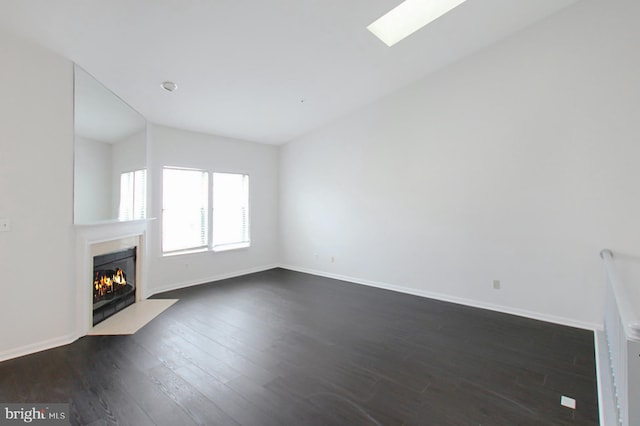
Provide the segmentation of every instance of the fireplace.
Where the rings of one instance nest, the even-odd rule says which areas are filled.
[[[136,263],[137,247],[99,255],[93,257],[93,280],[91,284],[93,295],[93,326],[135,302],[136,298]]]

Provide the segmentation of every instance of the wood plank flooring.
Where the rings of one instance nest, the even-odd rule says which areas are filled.
[[[71,402],[71,423],[83,425],[256,425],[597,425],[598,419],[593,333],[586,331],[280,269],[273,270],[163,294],[157,298],[180,298],[179,302],[132,336],[87,336],[69,345],[0,363],[0,402]],[[562,394],[577,399],[576,411],[559,405]]]

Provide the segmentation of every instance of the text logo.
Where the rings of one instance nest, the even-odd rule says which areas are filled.
[[[49,425],[69,425],[69,404],[0,404],[0,426],[8,425],[31,424],[42,426]]]

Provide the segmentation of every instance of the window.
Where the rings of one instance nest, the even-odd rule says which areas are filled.
[[[162,251],[166,254],[170,254],[202,250],[220,251],[250,246],[249,225],[249,176],[244,174],[224,173],[209,173],[205,171],[173,168],[165,168],[163,172],[163,196]],[[212,214],[207,214],[210,207]]]
[[[122,173],[120,177],[120,199],[118,216],[119,220],[129,220],[144,219],[146,216],[146,169],[143,169],[135,171]]]
[[[213,209],[213,250],[221,250],[249,246],[249,175],[225,173],[213,173],[212,205]]]
[[[203,171],[195,170],[164,168],[163,172],[162,251],[166,253],[189,250],[206,249],[208,245],[208,173]]]

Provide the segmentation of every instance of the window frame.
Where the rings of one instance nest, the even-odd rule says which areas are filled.
[[[210,174],[207,170],[194,168],[167,166],[162,167],[162,186],[161,209],[161,226],[160,245],[162,256],[170,256],[193,253],[204,252],[208,251],[211,243],[210,240],[210,224],[211,220],[210,215],[210,199],[209,195],[211,182]],[[205,223],[207,229],[202,234],[205,239],[205,243],[206,244],[171,250],[165,250],[165,227],[166,223],[165,210],[165,170],[170,170],[194,172],[202,173],[206,175],[206,183],[207,187],[205,192],[207,197],[207,202],[203,204],[203,210],[207,216]]]
[[[251,247],[251,176],[247,173],[212,171],[211,174],[210,206],[211,210],[211,250],[215,252],[220,252]],[[246,184],[246,240],[220,244],[214,244],[215,238],[215,216],[214,212],[215,184],[215,174],[236,175],[242,176],[244,180],[243,184]]]
[[[133,221],[146,219],[148,207],[147,203],[148,193],[148,171],[145,167],[141,169],[127,170],[120,172],[118,202],[118,221]],[[124,175],[131,175],[130,181],[132,182],[130,202],[131,200],[131,218],[123,218],[122,211],[122,198],[123,200],[122,181]],[[136,197],[137,191],[141,186],[142,190],[142,198]],[[136,201],[142,202],[142,209],[136,209]],[[139,182],[137,178],[138,174],[142,174],[144,177],[143,182]],[[140,210],[142,213],[142,217],[136,217],[136,212]]]
[[[251,174],[244,172],[206,169],[175,166],[162,166],[162,172],[163,180],[162,187],[161,212],[162,212],[160,228],[161,233],[160,238],[160,251],[162,256],[173,256],[209,252],[213,253],[245,249],[251,247]],[[197,247],[181,249],[177,250],[165,251],[164,246],[164,228],[165,224],[164,211],[164,169],[194,171],[202,172],[207,175],[208,188],[207,193],[207,220],[206,224],[207,228],[205,236],[207,241],[207,245]],[[214,245],[214,174],[225,174],[240,175],[246,178],[247,182],[246,207],[247,211],[246,228],[246,241]]]

